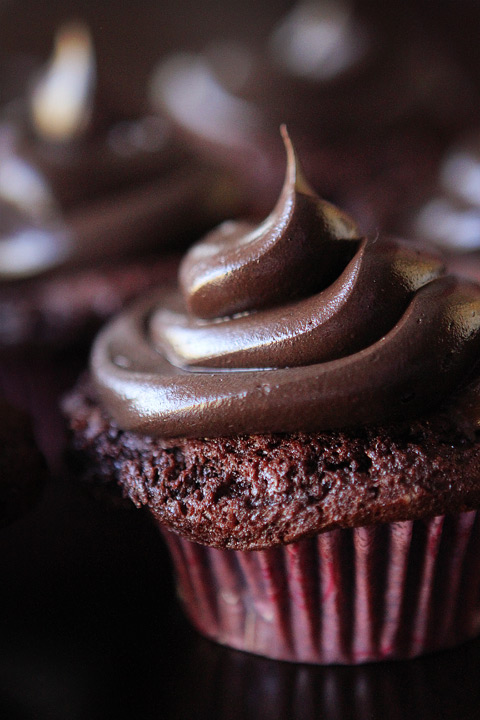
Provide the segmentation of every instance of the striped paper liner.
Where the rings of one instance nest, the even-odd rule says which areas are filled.
[[[179,596],[188,617],[201,633],[226,646],[286,661],[325,664],[338,663],[355,664],[386,659],[413,657],[457,644],[480,633],[480,515],[473,511],[455,515],[329,532],[291,544],[260,551],[238,551],[209,548],[191,542],[162,529],[173,558]]]

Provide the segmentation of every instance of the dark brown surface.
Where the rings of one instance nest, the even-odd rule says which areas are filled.
[[[93,720],[104,717],[177,720],[196,718],[302,720],[321,717],[327,720],[439,720],[475,720],[480,717],[480,641],[472,642],[458,649],[410,662],[358,668],[309,668],[259,659],[219,647],[199,638],[183,619],[175,601],[168,563],[156,531],[143,525],[143,514],[108,513],[68,481],[62,471],[50,479],[46,501],[33,515],[4,530],[0,538],[0,575],[2,579],[2,612],[0,616],[0,711],[7,720]],[[115,3],[115,22],[111,24],[113,3],[32,0],[22,3],[7,0],[2,5],[10,20],[1,27],[11,38],[0,50],[30,50],[35,39],[46,56],[57,12],[69,18],[73,8],[87,7],[105,44],[102,52],[111,58],[103,74],[114,93],[124,92],[117,76],[128,70],[128,91],[136,109],[139,93],[138,68],[145,78],[148,64],[157,58],[160,46],[159,31],[170,17],[178,18],[177,2],[154,4],[153,13],[141,13],[139,2]],[[441,28],[450,45],[456,38],[455,53],[473,63],[478,76],[478,3],[469,0],[441,3],[426,0],[420,4],[424,24]],[[35,403],[37,433],[52,465],[58,466],[61,437],[54,395],[45,387],[41,403]],[[364,177],[367,209],[375,206],[385,161],[378,155],[378,185]],[[133,73],[118,51],[127,39],[138,64]],[[179,19],[180,31],[198,38],[198,24]],[[393,5],[377,0],[365,4],[391,17]],[[197,4],[203,30],[211,27],[213,15]],[[408,188],[419,177],[401,171],[403,185]],[[33,369],[24,378],[25,384],[38,386],[38,376]],[[244,35],[251,36],[251,23],[243,22]],[[246,18],[243,5],[237,5],[237,17]],[[222,24],[215,5],[213,25]],[[385,186],[383,192],[388,202],[393,201]],[[66,383],[57,378],[57,391]],[[169,47],[177,45],[173,36]]]
[[[140,108],[145,109],[146,82],[153,67],[162,56],[179,48],[201,50],[216,37],[236,38],[248,42],[264,37],[273,22],[291,4],[291,0],[264,0],[260,10],[256,0],[246,0],[242,4],[226,3],[220,10],[215,0],[208,0],[200,6],[195,0],[164,0],[160,3],[149,0],[123,0],[120,4],[114,0],[51,0],[47,5],[41,0],[4,0],[0,8],[1,36],[0,58],[5,54],[35,55],[47,56],[50,49],[52,38],[60,23],[79,18],[91,27],[98,54],[99,79],[102,93],[112,107],[130,108],[134,113]]]
[[[44,459],[35,443],[29,417],[25,414],[14,408],[0,398],[0,528],[26,513],[37,502],[46,478],[46,467]]]
[[[25,346],[63,347],[87,342],[105,321],[141,292],[160,285],[175,275],[178,259],[171,257],[159,259],[155,257],[147,260],[137,260],[128,264],[116,263],[64,274],[30,281],[27,287],[22,283],[0,287],[0,346],[3,350]]]
[[[117,481],[138,507],[146,506],[168,527],[191,539],[210,545],[238,549],[261,548],[292,541],[321,530],[411,519],[476,508],[480,505],[480,445],[468,424],[440,413],[425,419],[386,427],[329,433],[237,436],[229,438],[164,440],[142,437],[122,430],[101,411],[89,385],[78,388],[65,404],[73,430],[75,450],[85,459],[88,474],[104,482]]]
[[[220,647],[198,636],[183,618],[175,597],[169,564],[157,530],[146,523],[142,512],[113,512],[95,502],[60,470],[50,477],[44,502],[32,515],[4,530],[0,536],[0,571],[2,579],[2,612],[0,616],[0,709],[5,720],[98,720],[108,717],[148,720],[261,720],[385,720],[475,720],[480,717],[480,641],[473,641],[459,648],[415,660],[355,668],[311,667],[266,660]],[[61,424],[52,392],[45,392],[36,412],[36,430],[52,467],[58,466],[61,449]],[[69,382],[57,372],[56,392],[60,392]]]

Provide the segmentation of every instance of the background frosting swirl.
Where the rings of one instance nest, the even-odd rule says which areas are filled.
[[[285,183],[275,210],[257,229],[246,223],[228,223],[215,230],[188,253],[179,272],[183,296],[176,290],[156,293],[113,322],[98,338],[92,353],[92,376],[107,408],[123,428],[165,437],[226,435],[239,433],[309,431],[383,422],[419,414],[438,404],[470,379],[480,350],[480,286],[444,275],[441,260],[399,241],[359,238],[354,222],[314,194],[302,176],[292,147],[284,132],[288,161]]]

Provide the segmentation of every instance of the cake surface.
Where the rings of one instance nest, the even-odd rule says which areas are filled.
[[[447,413],[437,413],[425,418],[393,425],[332,432],[277,434],[211,438],[161,440],[121,430],[101,409],[90,384],[84,382],[67,399],[65,406],[74,435],[75,449],[84,457],[90,473],[101,482],[117,482],[137,506],[146,505],[161,523],[192,540],[210,545],[240,549],[259,549],[289,542],[329,529],[391,522],[471,509],[480,505],[480,443],[466,423],[464,427]]]

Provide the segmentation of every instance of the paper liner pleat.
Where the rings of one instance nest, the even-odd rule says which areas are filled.
[[[406,658],[459,643],[480,632],[480,521],[476,511],[452,516],[328,532],[302,541],[261,551],[236,551],[207,548],[190,542],[168,531],[164,533],[172,554],[181,601],[192,622],[202,633],[226,645],[274,658],[307,663],[359,663],[390,658]]]

